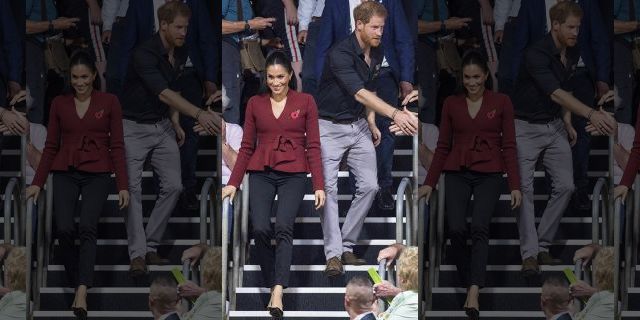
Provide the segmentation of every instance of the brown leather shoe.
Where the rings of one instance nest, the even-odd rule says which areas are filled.
[[[548,252],[542,251],[538,253],[537,260],[540,265],[561,265],[563,260],[555,258]]]
[[[130,261],[130,270],[129,272],[132,277],[137,277],[142,276],[148,273],[147,264],[146,266],[145,260],[141,257],[137,257]]]
[[[146,263],[149,265],[166,265],[170,263],[169,259],[162,258],[156,253],[158,252],[147,252],[145,258],[146,256]]]
[[[342,255],[342,264],[347,265],[364,265],[366,264],[366,260],[359,258],[352,252],[345,251]]]
[[[523,261],[522,266],[522,275],[525,277],[529,277],[534,276],[540,273],[540,271],[537,259],[533,257],[528,257]]]
[[[329,277],[335,277],[341,275],[344,271],[343,265],[339,257],[338,256],[330,258],[327,262],[326,267],[324,273]]]

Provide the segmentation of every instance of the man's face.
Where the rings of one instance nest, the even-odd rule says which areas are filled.
[[[356,30],[359,32],[361,40],[366,44],[372,47],[377,47],[380,45],[382,36],[385,22],[385,18],[373,15],[369,22],[365,24],[361,21],[356,21]]]
[[[558,40],[561,44],[567,47],[574,47],[577,43],[577,39],[580,28],[581,22],[580,18],[572,15],[570,15],[564,23],[553,22],[553,30],[556,32]]]
[[[167,42],[171,45],[175,47],[180,47],[184,45],[189,23],[189,18],[184,16],[177,15],[172,23],[161,22],[161,30],[163,30],[166,37]]]

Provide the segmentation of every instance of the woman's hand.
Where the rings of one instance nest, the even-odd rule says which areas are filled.
[[[522,199],[522,195],[520,190],[512,190],[511,193],[511,208],[512,210],[519,207],[521,205]]]
[[[227,197],[229,197],[231,202],[232,201],[233,201],[236,191],[237,190],[235,186],[228,185],[222,188],[222,198],[220,199],[224,200]]]
[[[35,203],[37,202],[39,194],[41,190],[41,189],[39,186],[35,185],[29,185],[31,186],[27,187],[25,191],[26,195],[26,199],[33,198]]]
[[[430,199],[433,189],[431,186],[427,185],[422,185],[418,190],[418,195],[419,199],[423,197],[425,197],[428,199]]]
[[[128,207],[129,203],[130,195],[128,190],[120,190],[119,193],[119,209],[121,210],[127,207]]]
[[[614,188],[614,200],[620,197],[623,202],[625,201],[628,191],[629,187],[623,185],[619,185]]]
[[[326,198],[324,190],[316,190],[315,193],[315,209],[317,210],[323,207],[325,203]]]

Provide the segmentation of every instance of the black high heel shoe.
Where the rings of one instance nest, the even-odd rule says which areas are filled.
[[[465,307],[464,308],[465,314],[466,314],[469,320],[479,320],[479,310],[475,308]]]
[[[267,308],[272,318],[277,319],[282,319],[283,317],[283,311],[282,309],[278,307],[268,306]]]
[[[77,320],[86,320],[87,318],[87,310],[83,308],[77,307],[72,307],[73,312]]]

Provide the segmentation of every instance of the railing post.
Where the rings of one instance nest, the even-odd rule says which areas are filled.
[[[206,243],[207,235],[207,228],[206,221],[208,213],[208,209],[207,207],[210,190],[212,186],[213,182],[213,178],[209,177],[205,181],[201,189],[200,198],[200,243]],[[211,236],[212,242],[213,244],[216,238],[213,233]],[[210,222],[214,225],[214,220]],[[215,227],[213,229],[215,232]]]
[[[49,263],[50,255],[50,250],[52,247],[52,226],[53,204],[53,176],[54,175],[50,174],[47,180],[46,187],[45,185],[46,191],[45,216],[45,240],[43,245],[46,246],[44,252],[45,256],[43,260],[43,283],[46,284],[47,282],[47,272]]]
[[[221,225],[222,233],[221,243],[222,257],[222,301],[226,301],[227,293],[227,288],[228,260],[228,218],[229,212],[230,200],[228,197],[223,200],[222,207],[222,227]]]
[[[243,185],[241,213],[241,253],[239,262],[239,272],[238,276],[239,278],[239,282],[238,286],[242,286],[243,280],[243,268],[246,262],[247,252],[245,251],[249,250],[248,220],[249,210],[249,198],[250,188],[248,180],[249,180],[248,175],[244,176],[242,185]]]
[[[619,198],[615,200],[614,209],[614,238],[614,249],[619,248],[620,242],[620,231],[621,227],[620,225],[621,221],[620,216],[620,200]],[[620,272],[614,272],[614,301],[619,301],[620,279]],[[620,254],[617,252],[615,252],[614,265],[619,271],[620,261]],[[615,318],[618,319],[620,314],[620,307],[616,302],[615,311]]]
[[[236,288],[240,286],[239,275],[240,273],[239,268],[241,264],[240,259],[241,253],[241,249],[245,244],[241,242],[242,237],[241,234],[241,224],[242,200],[243,198],[241,190],[238,190],[234,199],[233,206],[233,260],[232,279],[230,291],[230,300],[231,310],[235,310],[236,306]]]
[[[12,235],[11,226],[12,226],[11,219],[11,215],[13,203],[13,199],[12,199],[15,189],[18,184],[18,179],[14,177],[10,179],[5,189],[4,196],[5,201],[4,202],[4,243],[9,244],[11,243],[11,233]],[[14,223],[17,223],[18,220],[16,216]]]
[[[386,259],[382,259],[378,264],[378,274],[379,274],[382,281],[386,280],[386,265],[387,261]],[[379,312],[384,312],[385,308],[385,301],[382,299],[378,299],[378,306]]]
[[[443,175],[439,178],[438,187],[438,214],[436,219],[437,225],[437,237],[435,245],[437,246],[437,255],[434,267],[431,271],[435,273],[434,283],[433,286],[439,283],[439,271],[442,260],[443,252],[446,247],[446,243],[444,241],[444,224],[445,202],[445,180]]]
[[[191,259],[186,259],[188,260],[183,261],[182,268],[182,272],[184,276],[187,281],[191,280],[191,276],[190,269]],[[184,309],[188,311],[189,309],[189,302],[186,298],[182,298],[182,305]],[[224,287],[224,282],[223,285]]]
[[[605,182],[605,178],[599,178],[596,183],[593,190],[592,195],[592,243],[598,244],[600,239],[599,234],[600,226],[599,222],[600,212],[600,198]],[[606,218],[604,217],[602,218],[603,224],[607,224],[605,223]],[[603,239],[603,246],[605,241]]]
[[[403,196],[405,195],[405,191],[409,182],[409,178],[403,178],[400,183],[397,189],[396,196],[396,202],[395,206],[396,212],[396,243],[403,244],[403,221],[404,205],[404,201]],[[406,216],[407,223],[409,223],[409,215]],[[408,239],[406,244],[408,245]]]
[[[574,272],[577,280],[582,280],[582,264],[583,260],[582,259],[578,259],[575,263],[574,268]],[[579,306],[578,307],[578,310],[581,310],[582,308],[583,307],[581,302],[580,299],[576,298],[573,299],[575,305]]]
[[[26,223],[27,225],[25,229],[26,257],[28,265],[27,264],[26,286],[27,290],[26,291],[26,308],[28,317],[30,320],[32,311],[31,309],[31,305],[32,281],[32,263],[31,265],[32,257],[32,225],[33,203],[33,199],[31,198],[27,201],[26,214]]]

